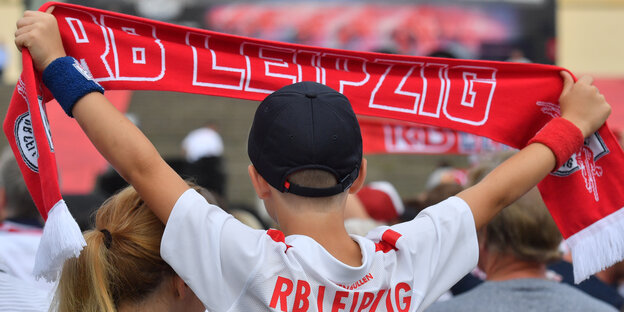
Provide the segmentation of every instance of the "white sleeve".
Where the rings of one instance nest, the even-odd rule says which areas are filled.
[[[414,275],[414,290],[424,292],[419,295],[423,297],[421,307],[427,307],[477,265],[478,257],[478,245],[474,220],[471,210],[465,201],[458,197],[452,197],[442,202],[425,209],[414,220],[389,227],[402,235],[396,242],[396,246],[399,251],[408,251],[401,256],[412,257],[404,262],[411,261]]]
[[[174,207],[166,225],[161,244],[161,256],[191,288],[199,298],[210,311],[223,311],[228,309],[242,291],[248,278],[261,265],[267,236],[263,230],[254,230],[241,223],[218,207],[207,203],[204,198],[191,188],[179,198]]]

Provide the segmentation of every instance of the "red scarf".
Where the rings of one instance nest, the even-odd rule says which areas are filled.
[[[397,120],[362,117],[358,117],[363,141],[363,153],[368,154],[382,154],[386,153],[401,154],[453,154],[470,155],[495,152],[512,149],[510,147],[487,138],[464,132],[448,129],[411,123]]]
[[[562,86],[559,67],[544,65],[402,56],[338,50],[266,41],[177,26],[126,15],[62,3],[47,3],[40,11],[53,4],[66,52],[80,61],[106,89],[129,89],[174,91],[258,100],[285,85],[304,80],[318,81],[340,91],[349,98],[357,114],[387,118],[451,129],[486,137],[516,148],[522,148],[533,135],[558,112],[558,99]],[[586,140],[586,146],[572,157],[565,167],[548,176],[540,185],[543,198],[573,252],[576,280],[579,281],[624,257],[624,192],[624,177],[621,173],[624,155],[612,133],[605,126]],[[34,72],[28,53],[23,53],[24,68],[5,121],[4,128],[21,167],[32,195],[43,216],[47,218],[46,229],[52,222],[51,209],[62,203],[58,186],[55,161],[44,110],[36,99],[39,94],[47,102],[50,98],[48,91],[37,92],[41,82]],[[33,149],[31,129],[35,134],[37,150]],[[48,271],[54,271],[55,267],[47,265]]]

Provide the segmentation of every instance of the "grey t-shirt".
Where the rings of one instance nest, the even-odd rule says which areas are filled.
[[[601,312],[613,312],[617,310],[611,306],[588,295],[566,284],[540,279],[515,279],[501,282],[488,281],[467,292],[447,301],[435,303],[426,310],[426,312],[460,311],[464,312],[477,311],[535,312],[539,311],[558,312],[584,312],[588,311]]]

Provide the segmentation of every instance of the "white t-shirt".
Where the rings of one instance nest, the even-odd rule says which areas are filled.
[[[312,238],[301,235],[286,236],[278,230],[254,230],[244,225],[217,207],[210,205],[194,190],[189,190],[179,198],[168,220],[161,244],[161,255],[194,291],[209,311],[348,311],[421,311],[457,281],[475,267],[478,259],[478,247],[473,217],[467,204],[458,197],[453,197],[420,213],[414,220],[389,227],[381,227],[371,231],[367,237],[352,236],[362,250],[362,266],[353,268],[337,260]]]

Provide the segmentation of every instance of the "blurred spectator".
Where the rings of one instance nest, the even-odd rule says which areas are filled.
[[[194,293],[164,260],[160,257],[160,245],[165,226],[147,207],[133,187],[127,187],[109,199],[98,209],[93,229],[84,233],[87,245],[81,252],[79,258],[70,258],[64,263],[52,309],[60,311],[205,311],[204,306]],[[212,204],[216,203],[210,193],[202,188],[190,185]]]
[[[226,209],[227,205],[222,194],[217,193],[217,190],[224,190],[226,182],[224,178],[223,167],[221,163],[221,157],[215,158],[210,157],[206,158],[201,158],[197,163],[189,164],[185,159],[177,157],[169,157],[164,160],[173,170],[185,179],[188,180],[209,190],[212,196],[221,208]],[[85,196],[90,198],[73,199],[71,195],[68,199],[85,202],[90,204],[103,197],[107,198],[115,194],[129,185],[111,166],[105,171],[97,177],[95,191],[91,194]],[[197,182],[203,182],[204,186]],[[215,177],[209,176],[214,173]],[[203,180],[199,181],[201,177]]]
[[[532,61],[525,57],[524,52],[521,50],[516,48],[511,51],[509,57],[506,61],[508,62],[527,63],[532,63],[530,62]]]
[[[430,190],[440,184],[445,183],[455,183],[461,185],[465,185],[467,181],[467,177],[464,170],[457,169],[453,167],[446,161],[441,161],[438,165],[436,169],[430,174],[426,182],[425,186],[426,190]]]
[[[624,297],[618,293],[616,282],[617,278],[613,278],[622,267],[621,262],[603,271],[591,276],[579,284],[574,283],[572,260],[571,254],[565,243],[562,243],[564,254],[561,260],[547,266],[552,273],[554,278],[562,282],[577,288],[580,290],[597,299],[605,302],[620,310],[624,310]],[[621,275],[623,272],[619,272]]]
[[[622,298],[617,294],[615,290],[593,276],[579,284],[574,284],[571,256],[568,252],[563,252],[563,258],[547,265],[547,274],[549,278],[569,285],[582,291],[597,299],[601,300],[619,309],[622,304]],[[492,168],[492,164],[499,163],[516,153],[512,151],[506,151],[482,156],[481,161],[473,168],[469,171],[468,176],[469,184],[472,185],[481,180]],[[470,290],[482,283],[486,276],[478,268],[473,273],[466,276],[450,289],[453,294],[458,295]],[[559,246],[566,246],[562,244]]]
[[[357,195],[353,194],[349,194],[347,197],[347,201],[345,207],[345,220],[344,222],[347,233],[356,235],[365,236],[373,229],[384,224],[375,220],[368,214],[364,205]]]
[[[345,227],[348,233],[362,236],[366,236],[370,230],[383,225],[391,225],[399,222],[400,218],[405,213],[405,207],[397,191],[393,185],[386,181],[375,181],[366,185],[355,194],[348,194],[345,210]]]
[[[610,267],[596,274],[597,278],[608,285],[612,286],[613,288],[617,289],[620,295],[624,295],[624,260],[616,263]]]
[[[486,281],[473,289],[450,300],[432,305],[427,311],[574,311],[616,311],[614,308],[568,285],[548,279],[546,264],[560,257],[558,246],[561,238],[557,228],[542,202],[537,189],[533,189],[511,205],[506,208],[478,233],[480,249],[479,267],[487,274]]]
[[[40,229],[43,225],[43,220],[36,207],[29,193],[18,165],[12,151],[7,147],[2,152],[0,156],[0,194],[1,198],[0,202],[4,217],[4,226],[8,226],[23,227],[27,229]]]
[[[403,214],[405,210],[403,203],[396,189],[390,182],[384,181],[376,181],[368,183],[357,192],[356,195],[361,202],[366,212],[372,219],[385,224],[390,225],[398,222],[399,216]]]
[[[614,308],[570,286],[549,279],[546,268],[547,264],[560,258],[559,244],[561,240],[561,235],[539,195],[536,187],[504,209],[486,226],[478,232],[480,251],[478,266],[486,275],[486,281],[473,289],[447,301],[435,303],[426,311],[616,311]],[[477,181],[497,165],[500,161],[492,161],[481,165],[472,177]],[[501,161],[512,154],[505,153],[497,159]]]
[[[223,141],[214,124],[208,124],[192,131],[182,140],[182,149],[188,164],[182,175],[190,178],[199,185],[208,189],[216,194],[221,205],[225,196],[226,176],[222,157],[224,149]]]
[[[204,157],[218,157],[222,156],[224,148],[222,138],[216,130],[215,125],[209,124],[192,131],[183,139],[182,146],[186,159],[190,164]]]
[[[468,171],[466,175],[466,184],[468,186],[477,184],[480,181],[491,171],[495,168],[496,164],[499,164],[513,155],[517,152],[513,150],[504,151],[484,154],[479,157],[473,165]]]
[[[4,271],[16,278],[32,283],[36,283],[36,287],[50,291],[53,285],[42,281],[38,282],[32,273],[36,254],[42,233],[43,221],[28,191],[12,151],[7,146],[0,156],[0,210],[6,219],[0,221],[0,262],[4,263]]]
[[[436,204],[446,199],[459,193],[464,187],[450,178],[451,182],[443,182],[424,192],[415,197],[405,199],[403,202],[405,209],[404,213],[399,217],[403,221],[407,221],[413,219],[422,210],[428,207]]]
[[[462,185],[454,181],[449,182],[443,182],[434,187],[425,193],[423,204],[423,207],[429,207],[441,202],[446,199],[457,194],[465,188]]]
[[[42,227],[43,221],[35,205],[30,196],[18,197],[10,196],[16,193],[22,193],[22,188],[27,191],[23,178],[21,180],[22,183],[16,183],[21,179],[15,179],[22,176],[17,163],[11,149],[6,147],[0,155],[0,195],[2,196],[0,214],[0,221],[5,222],[0,224],[7,225],[15,222],[10,221],[26,220],[26,223],[31,226]],[[20,207],[27,207],[27,209]]]

